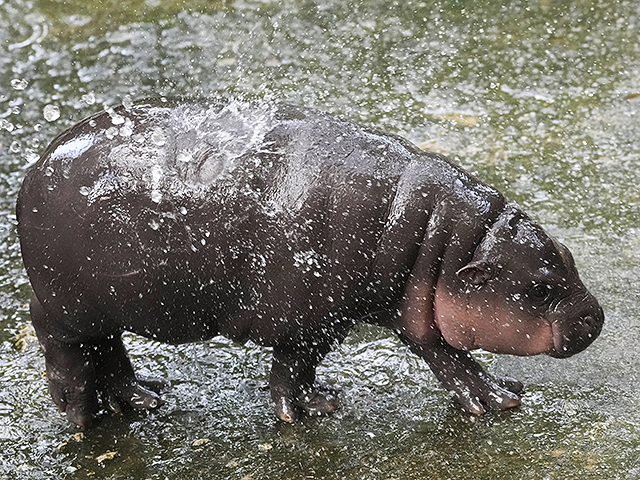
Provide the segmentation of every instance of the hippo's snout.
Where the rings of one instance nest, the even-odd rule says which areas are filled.
[[[554,345],[554,351],[550,352],[550,356],[557,358],[566,358],[580,352],[588,347],[599,335],[602,329],[604,322],[604,314],[603,310],[597,302],[592,295],[588,300],[580,303],[581,309],[579,313],[575,312],[577,305],[568,301],[563,313],[558,312],[558,316],[553,320],[552,325]]]

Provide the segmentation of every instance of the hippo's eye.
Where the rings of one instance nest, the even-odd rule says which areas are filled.
[[[551,294],[552,289],[550,285],[544,284],[534,284],[530,289],[528,293],[531,299],[538,303],[542,303],[546,302],[549,298]]]

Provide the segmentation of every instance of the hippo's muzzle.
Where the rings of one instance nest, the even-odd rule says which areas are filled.
[[[554,349],[549,355],[555,358],[566,358],[580,352],[586,348],[600,335],[604,322],[604,313],[597,301],[591,294],[587,293],[585,295],[569,297],[558,303],[552,314],[551,319]]]

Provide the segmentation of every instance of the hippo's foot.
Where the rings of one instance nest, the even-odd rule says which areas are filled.
[[[293,359],[274,350],[274,355],[270,379],[270,385],[271,395],[276,407],[276,414],[279,419],[288,423],[293,423],[299,420],[302,415],[313,416],[318,416],[330,414],[339,408],[336,391],[328,387],[315,384],[315,376],[316,362],[312,360],[315,356],[319,362],[320,354],[308,352],[296,355]]]
[[[486,372],[477,362],[469,352],[456,349],[447,344],[444,340],[440,338],[440,341],[429,345],[418,345],[407,342],[411,349],[426,360],[434,373],[447,389],[453,392],[460,405],[467,411],[474,414],[482,414],[489,410],[505,410],[519,406],[521,402],[519,395],[523,388],[522,384],[516,380],[506,378],[502,379],[495,378]]]
[[[522,384],[516,380],[506,378],[502,379],[495,378],[486,372],[473,358],[468,352],[456,351],[460,353],[454,357],[451,368],[444,370],[445,375],[438,375],[445,386],[454,393],[457,400],[466,411],[478,415],[483,414],[489,410],[504,410],[520,406],[521,401],[519,395],[523,388]]]
[[[56,333],[56,326],[58,322],[46,312],[37,298],[33,295],[30,307],[32,322],[45,354],[46,372],[50,394],[59,411],[66,413],[68,419],[81,428],[87,428],[91,424],[93,416],[98,412],[98,403],[96,391],[96,369],[90,354],[85,344],[66,342],[58,339]]]
[[[95,386],[95,375],[92,363],[87,361],[80,348],[71,348],[66,349],[69,354],[63,358],[58,351],[57,360],[62,360],[55,363],[47,358],[46,371],[48,382],[49,392],[60,412],[65,412],[68,420],[83,429],[88,428],[91,424],[94,416],[98,410],[98,404]],[[48,350],[47,357],[51,356]]]
[[[295,397],[287,395],[282,395],[274,398],[276,407],[276,414],[279,419],[288,423],[293,423],[299,420],[302,415],[311,416],[320,416],[330,414],[339,409],[340,405],[335,391],[329,387],[316,385],[314,388],[308,388],[301,394]]]
[[[82,367],[64,371],[48,362],[46,367],[50,393],[59,410],[65,413],[69,421],[75,424],[82,429],[88,429],[92,424],[94,418],[100,409],[100,402],[107,409],[117,414],[121,414],[126,406],[136,409],[151,409],[161,406],[164,402],[159,396],[160,391],[166,387],[167,383],[161,380],[151,379],[141,379],[113,376],[96,378],[94,366],[90,360],[81,362]],[[76,371],[75,375],[69,375],[68,371]]]
[[[120,414],[127,408],[138,410],[149,410],[154,409],[164,404],[159,392],[166,390],[169,385],[164,379],[142,377],[135,374],[121,339],[119,335],[114,335],[94,344],[91,349],[91,355],[96,367],[96,385],[99,397],[105,407],[113,413]]]
[[[59,410],[66,413],[68,420],[84,429],[91,426],[93,419],[100,409],[100,399],[112,412],[121,413],[125,405],[137,409],[152,409],[164,404],[158,393],[168,385],[163,380],[137,378],[134,372],[119,333],[105,337],[69,341],[56,328],[59,322],[45,311],[38,299],[34,295],[31,302],[31,316],[36,333],[45,353],[46,371],[50,393]]]
[[[523,385],[518,381],[510,379],[497,379],[482,370],[482,374],[471,375],[459,376],[454,379],[454,385],[449,387],[462,407],[467,411],[473,414],[479,415],[484,413],[488,410],[505,410],[519,406],[521,402],[520,398],[518,394],[522,391]]]
[[[51,348],[54,342],[50,342],[46,353],[47,359],[47,375],[49,382],[49,391],[60,411],[66,413],[68,420],[83,429],[89,428],[101,407],[117,414],[122,414],[127,407],[135,409],[154,409],[165,403],[158,394],[167,387],[168,383],[161,379],[136,377],[129,360],[118,336],[101,342],[88,345],[68,345],[57,341],[57,348]]]
[[[168,383],[162,379],[135,377],[131,378],[127,377],[112,377],[107,379],[103,378],[98,379],[98,394],[105,407],[112,412],[118,415],[122,414],[126,408],[132,408],[138,410],[149,410],[154,409],[164,404],[159,394],[168,387]]]
[[[298,398],[298,403],[306,415],[311,416],[318,416],[327,415],[332,413],[340,408],[336,390],[326,385],[320,385],[316,384],[314,388],[309,391]]]

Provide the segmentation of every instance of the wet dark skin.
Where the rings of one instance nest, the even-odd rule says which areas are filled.
[[[520,382],[498,379],[485,372],[469,353],[475,349],[519,355],[547,354],[565,358],[586,348],[599,335],[604,319],[601,307],[580,281],[570,252],[496,192],[439,155],[421,151],[405,140],[299,107],[221,100],[148,100],[86,119],[57,137],[26,177],[17,202],[18,227],[24,261],[33,289],[31,317],[44,352],[50,392],[58,408],[80,427],[88,427],[102,406],[118,414],[128,407],[150,409],[161,405],[162,380],[137,378],[120,339],[123,330],[173,344],[205,340],[221,334],[238,342],[251,341],[274,349],[270,385],[278,418],[293,423],[303,415],[327,414],[339,408],[335,393],[316,386],[315,372],[319,361],[361,321],[391,328],[412,351],[424,359],[444,386],[452,391],[464,409],[477,414],[518,406]]]

